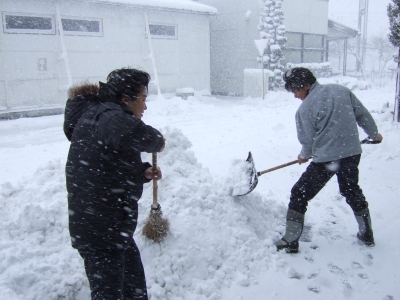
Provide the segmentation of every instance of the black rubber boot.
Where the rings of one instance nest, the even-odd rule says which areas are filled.
[[[364,210],[357,212],[354,213],[356,219],[359,226],[359,231],[357,234],[357,238],[363,242],[368,246],[372,247],[375,245],[374,240],[370,214],[368,208],[365,208]]]
[[[286,230],[285,234],[280,240],[275,243],[278,251],[285,249],[287,253],[298,253],[299,246],[298,242],[303,230],[304,222],[304,215],[296,211],[288,209],[287,216]]]

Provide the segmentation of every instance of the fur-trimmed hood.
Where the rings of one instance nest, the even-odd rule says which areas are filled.
[[[91,83],[85,82],[83,84],[77,85],[72,86],[68,91],[68,97],[69,99],[73,99],[79,96],[94,95],[98,94],[99,90],[99,85]]]
[[[102,103],[110,102],[115,103],[121,106],[122,110],[129,114],[133,114],[124,104],[117,100],[117,90],[111,85],[100,81],[98,85],[84,81],[82,84],[72,86],[68,91],[68,96],[69,98],[66,103],[64,125],[64,132],[69,141],[71,140],[74,128],[79,119],[90,109]]]
[[[96,106],[100,103],[98,95],[100,89],[98,85],[86,82],[79,85],[72,86],[68,91],[68,95],[69,99],[67,100],[65,109],[64,118],[64,132],[68,140],[71,141],[72,136],[75,126],[78,121],[86,111],[92,107]]]

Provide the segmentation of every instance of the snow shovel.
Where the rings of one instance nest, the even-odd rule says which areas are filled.
[[[250,175],[249,190],[245,193],[233,196],[243,196],[248,194],[254,190],[258,183],[258,177],[266,173],[274,171],[294,164],[298,163],[298,159],[275,167],[259,172],[256,171],[253,159],[251,152],[249,152],[249,154],[246,160],[250,165]],[[368,135],[368,137],[360,141],[360,144],[378,144],[382,142],[380,141],[376,141],[372,140]]]
[[[169,228],[169,221],[162,217],[161,207],[157,200],[158,196],[158,184],[156,179],[153,179],[153,202],[151,206],[151,210],[148,218],[143,228],[142,233],[144,236],[156,242],[162,241],[167,235]],[[153,172],[157,171],[157,153],[152,153],[152,164]]]
[[[233,195],[236,196],[243,196],[248,194],[254,190],[258,183],[258,177],[259,177],[264,174],[292,165],[298,163],[298,159],[275,167],[259,172],[256,171],[253,159],[251,152],[250,151],[246,160],[250,165],[251,170],[250,171],[250,179],[249,190],[245,193],[238,195]]]

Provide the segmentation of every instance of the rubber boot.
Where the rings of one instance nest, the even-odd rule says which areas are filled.
[[[299,244],[298,242],[303,230],[304,222],[304,214],[289,209],[287,213],[287,217],[286,230],[285,234],[280,240],[275,243],[278,251],[285,249],[287,253],[298,253]]]
[[[368,246],[372,247],[375,245],[374,240],[370,214],[368,208],[365,208],[364,210],[357,212],[354,213],[356,219],[359,226],[359,231],[357,234],[357,238],[363,242]]]

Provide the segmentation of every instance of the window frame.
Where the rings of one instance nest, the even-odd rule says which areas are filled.
[[[155,35],[150,33],[151,38],[158,39],[178,39],[178,24],[159,23],[157,22],[149,22],[149,32],[150,30],[150,26],[153,25],[158,26],[156,25],[163,26],[167,26],[174,27],[175,29],[175,34],[174,36],[164,35]],[[147,30],[146,33],[146,37],[148,38],[147,34]]]
[[[36,34],[55,35],[56,33],[56,27],[55,16],[51,14],[46,14],[26,13],[3,11],[2,14],[3,31],[4,33],[13,34]],[[6,18],[8,16],[33,17],[44,18],[49,18],[51,21],[51,27],[53,27],[49,30],[37,29],[7,29]]]
[[[294,32],[288,32],[291,34],[295,34],[301,36],[301,47],[287,47],[287,46],[282,50],[298,51],[301,55],[301,61],[298,63],[304,63],[304,57],[306,52],[310,53],[312,52],[320,54],[320,61],[318,62],[324,62],[324,57],[326,57],[327,50],[326,47],[326,37],[325,35],[317,34],[304,33]],[[305,44],[305,37],[308,36],[320,36],[321,38],[321,47],[319,48],[311,47],[307,47]]]
[[[60,26],[62,26],[62,30],[64,35],[75,36],[96,36],[100,37],[104,36],[103,27],[103,19],[101,18],[94,18],[90,17],[86,18],[70,16],[61,16],[61,22]],[[98,21],[99,23],[99,32],[78,31],[71,31],[65,30],[63,25],[62,22],[64,20],[69,20],[94,21]]]

